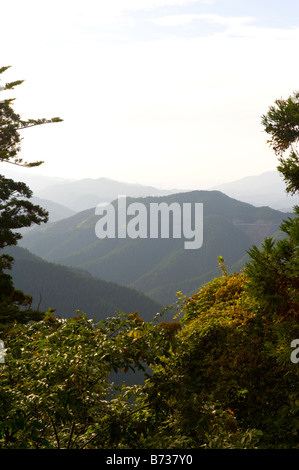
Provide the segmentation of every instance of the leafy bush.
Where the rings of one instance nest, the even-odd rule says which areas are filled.
[[[111,382],[110,376],[112,371],[145,370],[145,366],[160,361],[159,357],[167,357],[169,346],[163,329],[153,323],[145,323],[136,315],[119,315],[97,324],[82,315],[67,320],[57,319],[52,313],[48,313],[43,320],[25,325],[17,324],[7,334],[5,363],[0,366],[1,387],[0,436],[1,448],[54,448],[109,447],[117,446],[123,441],[130,440],[130,435],[123,436],[122,428],[126,427],[132,412],[137,416],[138,408],[131,396],[139,394],[139,387],[120,387]]]
[[[224,269],[223,275],[205,286],[195,295],[185,300],[182,321],[184,328],[178,333],[176,349],[162,367],[158,367],[151,381],[152,394],[156,393],[158,406],[167,409],[168,420],[171,414],[176,421],[176,428],[194,439],[194,445],[202,445],[205,426],[208,421],[208,433],[213,442],[213,420],[208,419],[204,410],[211,405],[220,407],[221,415],[229,408],[233,413],[236,432],[240,432],[242,438],[249,433],[259,431],[259,445],[267,447],[298,447],[299,415],[299,395],[296,390],[298,381],[298,366],[291,362],[291,341],[299,336],[299,326],[295,317],[291,315],[283,319],[279,316],[269,315],[266,309],[249,293],[246,272],[228,275]]]

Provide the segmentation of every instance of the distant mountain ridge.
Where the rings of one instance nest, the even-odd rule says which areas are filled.
[[[105,202],[110,202],[121,195],[133,197],[160,196],[192,191],[188,188],[180,189],[160,189],[154,186],[122,182],[103,177],[95,178],[86,178],[75,180],[69,178],[44,176],[28,172],[5,170],[4,175],[18,181],[24,181],[33,190],[34,196],[40,199],[54,202],[71,210],[77,212],[95,207],[99,204]],[[295,204],[299,204],[299,196],[291,196],[286,193],[284,180],[278,171],[270,171],[257,175],[251,175],[229,182],[209,187],[210,191],[217,190],[233,198],[259,207],[268,206],[281,211],[291,211]],[[56,211],[53,209],[52,220],[58,220],[55,215]]]
[[[299,196],[292,196],[287,194],[285,189],[286,185],[282,177],[279,172],[271,171],[256,175],[248,176],[234,181],[211,187],[210,190],[218,190],[231,197],[257,206],[268,206],[283,211],[291,211],[294,206],[299,204]]]
[[[291,215],[266,207],[256,207],[229,197],[219,191],[192,191],[157,197],[130,198],[129,202],[142,202],[146,207],[153,202],[203,203],[204,211],[203,228],[204,232],[203,245],[199,250],[184,250],[183,239],[98,239],[95,234],[95,226],[98,219],[94,209],[85,210],[66,219],[38,228],[24,236],[21,245],[47,260],[64,265],[82,268],[98,278],[133,288],[146,294],[157,302],[170,304],[175,300],[175,292],[185,288],[188,295],[193,293],[203,284],[219,274],[217,258],[220,255],[224,257],[228,265],[232,267],[241,260],[252,245],[261,243],[266,236],[270,236],[278,231],[281,220]]]
[[[15,181],[21,181],[25,183],[33,191],[34,195],[39,191],[46,187],[60,183],[65,183],[73,180],[58,176],[49,176],[37,173],[31,168],[19,170],[8,168],[4,166],[0,172],[2,174],[7,178],[12,179]]]
[[[124,195],[132,197],[159,196],[177,192],[177,190],[165,190],[156,188],[152,186],[122,182],[102,177],[97,179],[87,178],[76,181],[72,181],[55,184],[40,190],[36,195],[41,198],[50,199],[76,211],[76,212],[96,207],[99,203],[110,202],[119,196]]]
[[[99,204],[105,202],[109,202],[121,195],[136,197],[153,196],[171,194],[179,191],[176,189],[160,189],[150,185],[145,185],[137,183],[130,183],[119,181],[106,177],[75,179],[60,177],[48,176],[28,171],[17,171],[9,169],[5,169],[1,172],[7,177],[17,181],[25,182],[33,192],[33,195],[41,200],[45,200],[45,204],[49,204],[49,200],[74,212],[77,212],[94,207]]]
[[[53,201],[52,197],[46,198],[41,198],[36,196],[35,193],[42,189],[46,186],[61,183],[65,184],[66,180],[62,178],[56,177],[49,177],[30,173],[29,169],[27,174],[24,170],[23,172],[17,171],[9,170],[5,170],[0,172],[7,178],[12,179],[15,181],[20,181],[26,183],[29,188],[33,193],[33,195],[30,199],[31,202],[35,204],[40,206],[45,209],[49,212],[49,220],[50,222],[59,220],[73,215],[76,211],[70,208],[63,205],[58,201],[57,202]],[[27,232],[27,228],[22,230]]]

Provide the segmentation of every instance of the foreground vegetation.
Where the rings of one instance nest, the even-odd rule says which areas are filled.
[[[0,448],[50,448],[89,449],[154,448],[158,449],[185,448],[299,448],[299,395],[298,391],[299,355],[299,324],[299,208],[294,208],[294,217],[283,222],[281,228],[285,237],[275,243],[269,237],[260,249],[254,246],[249,252],[250,259],[244,272],[229,274],[224,260],[219,256],[219,277],[201,287],[198,293],[188,298],[179,292],[173,322],[163,321],[163,313],[146,323],[138,313],[120,314],[100,322],[89,319],[81,312],[69,319],[57,318],[52,311],[42,312],[30,310],[30,297],[15,289],[7,271],[13,260],[3,253],[0,258],[0,333],[6,347],[5,359],[0,365]],[[279,169],[288,184],[286,189],[293,193],[299,190],[299,163],[295,145],[299,137],[299,95],[294,95],[285,101],[277,101],[262,121],[272,138],[270,142],[279,157]],[[15,197],[30,194],[24,184],[17,184],[1,176],[0,248],[15,244],[19,241],[15,229],[46,220],[46,214],[39,208]],[[11,110],[11,99],[0,103],[0,160],[23,164],[16,157],[19,129],[59,120],[22,122]],[[144,380],[138,385],[129,386],[121,382],[129,371],[142,372]],[[290,148],[290,155],[285,158],[285,152]],[[19,82],[7,86],[10,90]]]
[[[211,448],[298,447],[299,418],[298,365],[291,361],[291,341],[299,336],[298,320],[295,315],[283,316],[271,314],[256,301],[248,291],[246,273],[227,275],[223,267],[223,275],[205,286],[194,297],[180,300],[182,319],[168,323],[155,319],[151,323],[143,322],[138,314],[121,315],[96,323],[82,315],[66,320],[58,319],[50,312],[40,321],[14,325],[5,336],[7,350],[4,364],[0,367],[1,385],[1,424],[0,431],[2,447],[49,448]],[[146,379],[143,385],[127,386],[111,382],[111,372],[125,372],[130,369],[144,371]]]

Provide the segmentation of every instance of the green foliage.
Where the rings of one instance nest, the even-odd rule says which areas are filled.
[[[88,320],[83,313],[71,319],[61,321],[48,312],[43,320],[26,325],[15,324],[7,336],[5,364],[0,365],[1,383],[0,440],[2,448],[77,448],[126,446],[131,445],[136,437],[136,430],[125,431],[132,418],[135,424],[141,410],[131,398],[138,395],[140,387],[116,387],[110,380],[111,371],[145,370],[146,365],[162,363],[160,358],[169,355],[170,344],[162,328],[154,323],[146,323],[136,314],[117,316],[98,323]]]
[[[210,448],[297,447],[299,428],[298,366],[290,361],[291,341],[299,335],[298,321],[292,316],[284,318],[267,315],[267,310],[251,294],[247,287],[246,273],[227,274],[224,260],[219,258],[222,276],[207,284],[194,296],[187,298],[180,294],[183,318],[179,321],[170,322],[154,320],[148,324],[136,313],[118,316],[96,323],[81,314],[72,319],[60,320],[48,313],[42,321],[25,325],[16,324],[7,335],[7,351],[5,363],[1,365],[1,417],[2,447],[54,448]],[[111,382],[111,373],[125,373],[131,370],[142,370],[147,378],[144,386],[117,386]]]
[[[274,105],[270,106],[267,114],[262,116],[262,123],[266,131],[272,138],[268,141],[279,158],[279,163],[278,170],[282,173],[287,184],[287,192],[294,194],[299,190],[299,158],[298,151],[296,147],[299,139],[299,92],[295,92],[286,100],[280,99],[276,100]],[[285,158],[283,154],[290,148],[290,154]]]
[[[155,372],[148,382],[149,398],[161,422],[165,424],[165,438],[175,434],[187,440],[188,445],[194,447],[212,447],[216,445],[224,447],[297,447],[299,428],[299,396],[296,390],[298,381],[298,366],[291,362],[291,341],[299,335],[298,321],[292,316],[285,318],[268,316],[263,306],[248,291],[246,273],[237,273],[220,277],[202,287],[198,294],[186,299],[183,305],[183,329],[177,335],[175,348],[171,357],[164,362],[163,367],[156,367]],[[230,419],[228,427],[222,420],[223,416]]]
[[[38,205],[34,205],[26,199],[19,199],[22,198],[30,198],[33,194],[23,182],[16,182],[1,175],[0,176],[0,247],[1,249],[11,245],[16,245],[21,238],[21,234],[14,230],[30,226],[33,224],[39,224],[48,221],[48,213]]]
[[[280,316],[293,315],[298,317],[299,310],[299,208],[298,206],[294,208],[294,218],[283,221],[280,228],[286,237],[274,243],[273,238],[266,238],[260,251],[255,245],[249,252],[251,259],[247,266],[247,272],[249,280],[249,288],[254,295],[270,313],[274,313]],[[261,118],[266,132],[272,137],[269,141],[279,159],[280,164],[277,169],[282,173],[287,184],[286,191],[294,194],[299,191],[299,165],[297,145],[299,137],[299,93],[296,92],[286,100],[279,99],[275,101],[275,105],[270,107],[267,114]],[[290,148],[291,154],[285,158],[285,153]]]
[[[287,238],[280,240],[275,244],[272,238],[267,238],[264,242],[260,250],[255,245],[249,252],[251,259],[247,265],[248,287],[252,293],[267,310],[269,314],[274,313],[280,316],[289,315],[293,315],[298,318],[299,312],[299,219],[299,208],[294,209],[297,217],[284,222],[280,228],[287,234]]]

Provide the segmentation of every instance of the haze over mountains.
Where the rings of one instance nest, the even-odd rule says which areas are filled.
[[[45,176],[26,172],[21,172],[10,170],[5,170],[5,175],[15,180],[24,181],[32,190],[34,195],[45,208],[49,207],[51,220],[58,220],[83,210],[92,208],[103,202],[110,202],[121,195],[135,197],[160,196],[190,191],[190,188],[178,189],[174,188],[162,189],[155,187],[117,181],[107,178],[86,178],[79,180],[73,180],[66,178]],[[283,211],[292,211],[292,207],[299,203],[299,196],[291,196],[286,193],[284,180],[277,171],[270,171],[257,175],[253,175],[219,185],[206,188],[210,190],[218,190],[235,199],[257,206],[268,206]]]
[[[135,197],[156,196],[170,194],[178,192],[177,189],[164,190],[155,187],[118,181],[103,177],[97,178],[86,178],[79,180],[74,180],[52,177],[45,177],[42,175],[36,175],[25,173],[11,171],[5,171],[6,177],[25,182],[33,192],[34,196],[40,199],[40,203],[44,202],[46,206],[51,201],[59,205],[62,210],[63,205],[67,209],[73,212],[78,212],[87,209],[93,208],[97,205],[104,202],[110,202],[115,199],[120,195]]]
[[[239,200],[247,202],[256,206],[268,206],[283,211],[291,211],[294,206],[299,204],[299,196],[292,196],[287,194],[285,190],[285,183],[281,175],[277,172],[266,172],[260,175],[250,176],[231,182],[218,185],[210,189],[218,190],[229,196]]]
[[[164,190],[153,187],[116,181],[106,178],[101,178],[95,179],[87,178],[81,180],[72,182],[60,183],[53,185],[38,192],[39,197],[47,199],[51,198],[53,201],[58,202],[78,212],[87,209],[95,207],[98,203],[110,202],[120,195],[136,197],[142,197],[150,195],[155,196],[163,195],[176,192],[176,190]]]
[[[220,274],[217,257],[223,256],[231,271],[238,271],[243,268],[248,255],[247,250],[254,244],[259,245],[266,236],[280,236],[278,231],[281,221],[291,215],[292,206],[299,203],[298,198],[286,196],[284,183],[278,173],[270,172],[217,186],[217,190],[193,191],[172,189],[164,190],[150,186],[125,183],[103,178],[74,181],[60,178],[46,178],[28,173],[5,172],[6,176],[27,183],[34,193],[33,201],[50,211],[50,222],[24,232],[18,248],[13,250],[15,261],[12,273],[16,287],[33,296],[35,303],[40,303],[41,309],[54,308],[60,316],[71,316],[75,309],[81,309],[93,318],[102,318],[117,311],[139,310],[148,319],[161,308],[174,302],[177,290],[192,296],[202,285]],[[95,208],[100,202],[113,202],[117,212],[116,198],[120,195],[127,195],[127,203],[140,202],[148,208],[152,202],[169,204],[173,202],[194,204],[198,202],[203,204],[204,211],[203,228],[203,246],[196,250],[184,250],[184,239],[171,238],[166,239],[96,238],[95,227],[99,217],[95,213]]]

